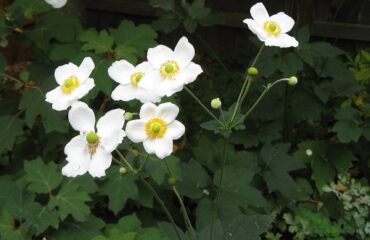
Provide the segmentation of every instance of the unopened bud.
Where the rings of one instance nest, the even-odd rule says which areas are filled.
[[[212,99],[211,103],[211,107],[215,109],[217,109],[221,108],[222,104],[221,100],[218,98],[214,98],[216,99]]]
[[[297,77],[293,76],[289,78],[288,81],[289,85],[293,86],[297,84],[298,82],[298,81]]]
[[[127,169],[123,167],[121,167],[120,166],[119,171],[121,174],[125,174],[127,171]]]
[[[176,179],[173,177],[169,177],[167,181],[168,185],[173,186],[176,184]]]
[[[248,75],[255,76],[259,74],[257,73],[259,73],[257,68],[253,67],[249,67],[247,71]]]
[[[130,112],[126,112],[124,115],[126,121],[132,120],[134,115],[134,114]]]

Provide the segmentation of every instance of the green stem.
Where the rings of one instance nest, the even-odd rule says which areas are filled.
[[[172,190],[173,190],[180,204],[181,209],[183,214],[184,220],[190,235],[191,239],[196,239],[196,235],[188,214],[186,208],[184,204],[181,196],[175,186],[172,186]],[[165,158],[164,160],[165,164],[167,169],[170,176],[173,177],[171,170]]]
[[[209,115],[221,125],[223,126],[223,123],[208,109],[194,93],[186,86],[184,86],[184,88],[197,102]]]
[[[219,197],[221,193],[224,170],[226,162],[227,150],[226,152],[227,142],[227,138],[225,138],[225,140],[223,150],[223,159],[221,168],[220,179],[218,185],[217,193],[216,194],[216,198],[214,199],[213,206],[211,223],[210,230],[210,240],[213,240],[214,225],[217,211]]]
[[[236,114],[240,107],[242,103],[241,101],[242,97],[246,98],[245,97],[247,93],[247,89],[248,91],[251,83],[250,78],[250,77],[247,72],[245,79],[238,97],[237,102],[234,109],[233,114],[231,118],[231,122],[233,122],[234,118],[235,118]],[[254,60],[250,66],[249,68],[252,67],[254,67],[263,50],[265,45],[263,44],[260,48]],[[248,89],[245,88],[249,87],[248,88]],[[248,82],[248,86],[247,84]]]
[[[239,121],[246,119],[249,115],[255,108],[262,99],[267,92],[276,84],[284,81],[288,81],[290,79],[286,78],[284,78],[276,81],[271,84],[268,84],[265,88],[264,90],[254,103],[244,115],[232,126],[235,126],[241,122]]]
[[[117,153],[124,163],[126,164],[130,171],[137,173],[137,172],[132,166],[121,153],[117,150],[116,151]]]
[[[174,219],[173,219],[171,214],[166,206],[163,201],[157,193],[153,188],[144,178],[140,177],[141,182],[145,185],[147,189],[151,192],[156,199],[157,201],[164,211],[168,219],[169,219],[176,234],[178,239],[181,240],[181,238],[180,233],[179,233],[175,223]]]

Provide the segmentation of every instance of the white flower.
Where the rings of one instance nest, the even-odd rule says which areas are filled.
[[[67,165],[63,167],[62,174],[69,177],[75,177],[79,175],[82,175],[88,171],[91,176],[96,177],[100,177],[105,176],[105,170],[111,165],[112,157],[111,153],[122,141],[126,134],[122,129],[124,124],[124,110],[120,109],[111,110],[98,120],[96,126],[97,132],[95,132],[95,118],[94,113],[84,102],[78,102],[73,104],[68,114],[69,122],[74,129],[80,132],[80,135],[73,138],[65,147],[64,151],[67,156],[66,159],[68,161]]]
[[[116,101],[120,100],[125,101],[129,101],[135,99],[139,99],[142,103],[151,102],[156,102],[160,101],[160,96],[155,94],[153,90],[154,86],[151,83],[151,79],[147,78],[148,74],[154,70],[153,66],[148,62],[144,62],[140,64],[135,67],[124,59],[119,61],[115,62],[109,67],[108,72],[109,76],[116,82],[120,83],[120,85],[116,87],[112,93],[112,99]],[[145,82],[149,82],[144,86],[151,88],[144,88],[143,86]]]
[[[147,88],[156,87],[154,89],[162,96],[170,96],[175,93],[181,91],[185,85],[195,81],[198,75],[203,72],[202,68],[197,64],[193,63],[192,60],[194,58],[195,52],[194,47],[189,42],[186,37],[182,37],[177,44],[174,51],[166,46],[162,45],[149,49],[147,55],[148,61],[153,65],[155,69],[148,77],[151,80],[143,84],[149,83],[148,84]]]
[[[83,61],[79,67],[72,63],[70,63],[60,66],[56,69],[54,74],[57,82],[60,86],[50,91],[46,95],[46,101],[52,103],[52,108],[59,111],[65,110],[74,103],[84,96],[95,86],[94,79],[90,78],[89,77],[92,71],[95,67],[94,63],[90,57],[86,57]]]
[[[45,0],[45,2],[49,4],[54,8],[60,8],[64,6],[67,2],[67,0]]]
[[[263,42],[264,42],[266,46],[275,46],[283,48],[288,47],[298,47],[298,42],[295,38],[290,36],[286,33],[290,31],[293,27],[295,22],[291,17],[282,12],[280,12],[270,17],[265,7],[262,3],[257,3],[251,7],[250,12],[253,19],[247,18],[243,22],[247,24],[249,29]]]
[[[151,103],[146,103],[141,107],[139,120],[132,120],[127,123],[126,130],[127,135],[130,140],[136,143],[143,142],[144,147],[146,152],[150,154],[156,154],[158,158],[162,159],[170,155],[173,151],[173,140],[179,139],[185,133],[185,128],[183,124],[175,119],[179,112],[179,108],[175,105],[171,103],[164,103],[157,106]]]

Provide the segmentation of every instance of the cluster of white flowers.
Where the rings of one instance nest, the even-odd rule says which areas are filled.
[[[143,103],[139,114],[140,119],[128,121],[124,132],[125,111],[121,109],[110,110],[97,122],[95,131],[95,119],[94,112],[85,103],[78,101],[83,97],[96,85],[90,75],[95,67],[93,60],[89,57],[85,58],[79,67],[70,62],[55,69],[55,78],[59,86],[46,94],[46,101],[52,103],[52,108],[59,111],[71,108],[68,115],[71,126],[80,133],[65,146],[67,164],[62,171],[64,175],[74,177],[88,172],[95,177],[105,176],[105,170],[111,165],[112,157],[111,152],[116,149],[126,135],[134,143],[142,142],[145,150],[149,154],[154,154],[159,158],[164,158],[173,153],[173,140],[179,139],[185,133],[185,126],[176,119],[180,109],[172,103],[163,103],[157,106],[152,103],[159,103],[162,97],[171,95],[182,90],[186,84],[193,82],[203,71],[201,66],[192,62],[195,55],[195,51],[193,46],[186,37],[182,37],[173,50],[162,44],[147,50],[147,61],[135,66],[125,60],[116,61],[108,69],[109,76],[119,84],[110,95],[114,101],[130,101],[136,99]],[[294,20],[283,13],[279,13],[270,17],[262,3],[257,3],[251,9],[252,19],[245,20],[252,32],[257,34],[258,38],[268,46],[278,46],[283,47],[298,46],[298,42],[286,34],[294,26]],[[44,0],[55,8],[63,7],[67,0]],[[214,102],[215,107],[219,108],[221,104],[220,100]]]

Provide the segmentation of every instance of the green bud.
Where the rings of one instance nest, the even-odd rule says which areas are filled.
[[[298,82],[298,81],[297,77],[293,76],[288,79],[288,84],[292,86],[296,85]]]
[[[215,109],[217,109],[221,108],[222,104],[221,100],[219,99],[221,98],[214,98],[216,99],[212,99],[211,102],[211,107]]]
[[[97,134],[95,132],[91,132],[86,135],[86,139],[89,144],[93,144],[97,142],[98,142],[99,138]]]
[[[253,67],[249,67],[247,71],[248,75],[253,76],[259,75],[257,74],[259,73],[257,68]]]
[[[120,166],[119,171],[121,174],[125,174],[127,171],[127,169],[123,167],[121,167]]]
[[[169,177],[167,181],[168,185],[173,186],[176,184],[176,179],[173,177]]]
[[[126,112],[124,115],[125,120],[127,120],[128,121],[133,119],[134,114],[130,112]]]

